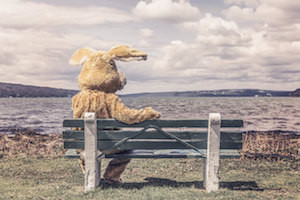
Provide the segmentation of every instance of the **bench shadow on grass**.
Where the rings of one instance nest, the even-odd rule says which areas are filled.
[[[181,187],[192,187],[202,189],[204,189],[203,185],[203,181],[182,182],[178,182],[173,180],[161,178],[157,178],[149,177],[144,179],[144,180],[148,182],[132,182],[126,183],[126,182],[120,185],[114,185],[108,184],[101,180],[101,185],[102,189],[111,188],[133,189],[141,189],[148,186],[161,187],[165,186],[170,187],[178,188]],[[264,189],[258,187],[257,183],[254,181],[237,181],[233,182],[220,182],[220,188],[226,188],[230,190],[234,190],[245,191],[249,190],[254,191],[264,191]]]

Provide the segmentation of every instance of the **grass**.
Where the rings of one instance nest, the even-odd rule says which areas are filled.
[[[76,159],[68,159],[58,158],[54,159],[20,158],[2,158],[0,161],[0,199],[81,199],[127,199],[134,200],[147,199],[151,200],[168,199],[236,199],[300,199],[300,161],[279,161],[273,162],[265,160],[250,160],[228,159],[221,160],[220,167],[220,184],[221,188],[218,192],[206,193],[202,186],[203,174],[203,160],[199,159],[161,159],[157,160],[151,159],[136,159],[131,162],[123,175],[124,185],[114,187],[103,184],[93,192],[85,194],[83,191],[83,183],[84,179]],[[108,161],[104,160],[102,163],[102,175]]]

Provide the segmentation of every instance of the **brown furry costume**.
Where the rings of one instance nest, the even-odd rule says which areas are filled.
[[[138,123],[147,120],[156,119],[160,117],[161,114],[149,107],[138,110],[128,108],[123,104],[118,96],[114,94],[117,90],[121,90],[126,83],[126,79],[123,73],[118,71],[114,60],[128,61],[135,60],[146,60],[147,54],[138,50],[125,46],[119,46],[114,48],[108,52],[98,51],[88,48],[81,48],[74,53],[70,60],[71,65],[84,65],[78,79],[81,91],[72,98],[72,106],[74,118],[83,118],[85,112],[95,112],[98,119],[99,118],[114,118],[122,122],[129,124]],[[113,159],[109,164],[103,177],[109,182],[117,183],[121,182],[120,176],[129,162],[129,159]]]
[[[113,118],[128,124],[132,124],[141,122],[150,119],[155,119],[159,117],[159,114],[149,107],[144,108],[139,110],[131,109],[127,107],[123,104],[118,96],[112,93],[107,93],[95,90],[84,90],[75,95],[72,100],[72,106],[74,113],[74,118],[83,118],[85,112],[95,112],[98,119],[99,118]]]

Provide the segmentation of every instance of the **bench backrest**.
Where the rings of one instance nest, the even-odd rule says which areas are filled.
[[[97,126],[98,130],[97,135],[98,140],[97,145],[99,150],[108,149],[114,145],[123,143],[116,148],[121,150],[140,149],[190,149],[194,147],[200,149],[207,149],[207,130],[200,130],[208,127],[208,120],[149,120],[141,123],[130,125],[123,123],[113,119],[97,119]],[[221,129],[220,149],[242,149],[242,133],[238,128],[236,132],[231,129],[243,127],[243,120],[221,119],[221,128],[230,128],[230,131],[224,131]],[[63,121],[63,127],[78,128],[82,130],[66,130],[63,132],[64,144],[64,149],[84,149],[84,119],[67,119]],[[185,145],[187,143],[193,146]],[[127,142],[122,143],[125,140]]]

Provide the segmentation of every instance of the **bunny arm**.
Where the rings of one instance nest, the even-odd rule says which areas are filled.
[[[137,110],[135,109],[131,109],[124,105],[121,101],[119,97],[113,94],[108,94],[107,97],[107,103],[108,101],[110,105],[110,111],[112,118],[116,119],[127,124],[131,124],[138,123],[142,122],[146,120],[151,120],[160,118],[161,114],[150,107],[146,107],[142,109]]]
[[[127,107],[123,104],[118,96],[112,93],[108,94],[100,91],[89,90],[85,90],[80,92],[72,98],[72,102],[73,116],[75,118],[83,118],[85,112],[95,112],[98,118],[113,118],[125,123],[130,124],[138,123],[146,120],[150,120],[160,118],[161,114],[149,107],[142,109],[137,110],[135,109],[131,109]]]

